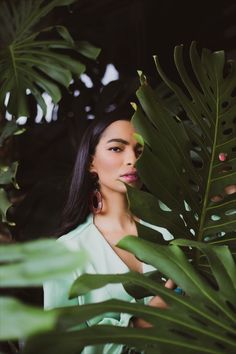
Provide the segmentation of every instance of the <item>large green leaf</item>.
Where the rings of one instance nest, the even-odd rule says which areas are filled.
[[[111,342],[124,344],[139,349],[144,349],[146,353],[234,353],[236,348],[235,338],[236,334],[235,328],[236,318],[234,303],[236,293],[235,278],[235,264],[227,247],[223,246],[219,247],[196,242],[191,243],[191,247],[196,247],[207,256],[212,274],[215,276],[218,288],[214,288],[189,262],[181,249],[182,246],[187,246],[190,241],[182,240],[174,240],[170,246],[156,246],[152,243],[132,237],[126,237],[118,245],[124,249],[133,251],[137,257],[154,265],[163,270],[166,276],[171,276],[175,281],[180,283],[186,292],[186,296],[181,296],[141,274],[132,272],[118,275],[83,275],[76,280],[72,288],[71,294],[73,297],[103,286],[108,283],[124,283],[131,282],[136,285],[141,285],[153,293],[161,296],[169,306],[167,309],[158,309],[138,303],[128,303],[116,300],[66,309],[62,309],[58,319],[58,327],[56,331],[40,335],[28,341],[25,353],[72,353],[76,352],[85,345]],[[95,326],[91,328],[65,333],[64,331],[90,318],[106,312],[125,312],[144,319],[152,323],[153,327],[148,329],[119,328],[112,326]]]
[[[188,343],[183,340],[184,334],[177,330],[176,332],[182,333],[179,335],[171,332],[168,337],[164,334],[162,328],[156,329],[134,329],[111,326],[107,326],[96,326],[91,329],[88,329],[77,332],[62,333],[60,332],[53,332],[46,335],[40,335],[35,338],[33,338],[28,342],[24,352],[24,354],[37,354],[42,353],[49,354],[66,354],[79,353],[81,344],[85,345],[92,342],[96,344],[104,343],[104,337],[109,338],[109,342],[112,342],[120,344],[124,341],[129,347],[141,350],[143,349],[145,354],[163,354],[167,352],[171,354],[177,353],[180,354],[185,353],[189,354],[198,353],[203,353],[220,354],[224,353],[233,354],[235,349],[235,348],[228,345],[226,351],[222,351],[221,342],[217,340],[218,346],[214,345],[214,341],[212,341],[212,347],[206,347],[205,345],[204,336],[202,336],[203,343],[197,343],[197,341],[193,335],[189,333],[188,337],[192,338],[192,342]],[[179,339],[180,335],[182,340]]]
[[[6,107],[8,111],[16,116],[28,116],[28,103],[26,91],[28,88],[45,114],[46,112],[46,105],[40,94],[45,91],[51,96],[54,103],[57,103],[61,98],[60,85],[68,87],[72,80],[72,75],[80,75],[85,69],[85,65],[71,55],[71,51],[75,53],[79,52],[86,56],[94,59],[98,55],[99,50],[91,45],[87,45],[84,41],[80,46],[75,43],[66,29],[62,26],[49,27],[37,32],[33,32],[36,24],[51,11],[57,6],[69,5],[76,0],[54,0],[49,2],[44,0],[34,1],[28,1],[24,0],[19,2],[10,2],[2,1],[0,7],[0,35],[4,39],[0,53],[0,106],[3,107],[6,93],[10,93],[9,100]],[[56,40],[42,40],[40,36],[44,32],[52,31],[54,28],[57,32],[60,38]]]
[[[159,294],[169,306],[167,309],[158,309],[138,303],[132,303],[115,300],[100,303],[45,311],[21,303],[11,298],[1,299],[5,320],[1,339],[29,338],[26,345],[25,353],[61,353],[68,354],[81,351],[82,346],[110,342],[126,344],[139,349],[144,349],[146,353],[234,353],[236,348],[235,339],[236,333],[235,329],[236,317],[234,306],[234,302],[236,290],[236,267],[230,252],[226,246],[215,246],[187,240],[174,240],[170,246],[157,245],[134,237],[129,236],[120,241],[119,247],[131,251],[140,259],[151,264],[161,270],[166,276],[170,277],[185,290],[187,296],[181,296],[145,275],[133,272],[117,275],[83,275],[75,281],[71,291],[71,297],[76,297],[94,289],[101,287],[109,283],[131,283],[145,288],[152,294]],[[46,241],[1,247],[0,262],[6,264],[1,267],[1,273],[7,273],[3,278],[4,286],[11,286],[39,284],[43,281],[64,275],[73,268],[78,266],[78,257],[76,252],[66,251],[59,243],[53,242],[53,246]],[[125,312],[144,319],[152,323],[153,327],[149,329],[120,328],[113,326],[94,326],[83,330],[83,323],[89,319],[107,312]],[[194,248],[198,248],[207,258],[210,271],[215,278],[217,287],[211,285],[196,269],[188,260],[180,248],[190,246]],[[24,279],[19,282],[23,275]],[[74,328],[73,333],[69,330]]]
[[[129,189],[128,194],[132,211],[138,216],[146,221],[167,228],[176,237],[183,237],[198,240],[231,234],[236,231],[236,193],[229,194],[230,185],[236,185],[236,100],[234,92],[236,87],[235,62],[231,61],[225,65],[224,52],[211,52],[204,49],[200,58],[194,42],[190,49],[190,58],[195,78],[190,77],[183,61],[182,46],[176,46],[174,56],[176,68],[183,83],[183,88],[167,78],[160,65],[156,56],[155,59],[158,72],[163,80],[178,98],[186,117],[184,121],[179,119],[148,84],[144,76],[140,72],[141,86],[137,92],[138,98],[142,108],[137,107],[133,119],[133,123],[145,142],[144,152],[137,164],[140,175],[150,194]]]
[[[43,331],[51,330],[54,328],[56,321],[56,312],[46,312],[41,309],[32,306],[26,305],[17,300],[13,298],[7,297],[0,297],[1,319],[1,328],[0,339],[3,340],[15,339],[24,338],[36,333],[39,333]]]
[[[38,286],[43,284],[44,281],[60,278],[70,273],[77,268],[82,266],[86,260],[86,255],[82,252],[73,252],[69,250],[64,246],[54,240],[39,240],[20,244],[14,244],[2,245],[0,249],[0,287]]]
[[[138,162],[139,171],[150,193],[129,189],[129,200],[134,214],[147,221],[167,228],[177,239],[169,246],[163,246],[132,237],[120,241],[119,246],[135,254],[139,259],[151,264],[168,277],[170,277],[186,292],[186,296],[181,296],[163,286],[153,278],[141,274],[131,273],[119,275],[84,275],[74,283],[71,297],[103,286],[107,283],[123,282],[124,286],[143,288],[148,294],[159,294],[170,307],[161,310],[138,303],[127,303],[113,300],[108,302],[54,310],[47,312],[48,319],[40,312],[38,316],[38,321],[31,332],[29,326],[21,332],[14,331],[14,326],[4,338],[15,339],[19,334],[26,337],[37,334],[27,340],[25,353],[66,354],[78,353],[83,346],[92,344],[114,342],[145,350],[148,354],[167,353],[234,353],[236,349],[235,340],[236,336],[235,293],[235,263],[231,253],[227,247],[209,245],[208,242],[219,243],[235,240],[234,219],[229,212],[235,209],[235,195],[223,195],[223,200],[219,202],[210,202],[211,194],[208,163],[214,165],[213,154],[216,161],[224,140],[228,140],[227,134],[218,135],[219,129],[213,133],[213,139],[221,139],[217,150],[214,145],[209,145],[212,138],[212,125],[205,129],[206,116],[202,117],[203,122],[198,122],[201,116],[195,107],[200,104],[196,97],[191,99],[175,86],[175,92],[184,107],[189,119],[185,124],[177,117],[173,117],[172,112],[149,86],[142,75],[142,85],[138,93],[143,110],[137,109],[134,119],[134,123],[146,142],[143,155]],[[153,329],[120,328],[105,326],[96,326],[81,330],[70,330],[86,320],[107,312],[125,312],[145,319],[153,324]],[[206,76],[207,56],[213,61],[214,53],[207,53],[198,70],[203,81],[200,93],[204,96],[207,111],[209,116],[220,118],[217,110],[211,111],[207,108],[215,105],[208,83],[204,87]],[[203,229],[211,217],[211,207],[216,208],[232,218],[233,222],[220,229],[221,238],[212,239],[220,233]],[[9,301],[8,316],[13,316],[13,307],[15,312],[19,311],[18,321],[22,312],[29,317],[29,321],[34,321],[34,311],[17,303],[15,309]],[[8,268],[11,287],[21,283],[21,274],[14,277],[18,251],[12,255],[14,269]],[[224,74],[222,82],[227,81],[222,92],[226,92],[234,79],[229,70],[228,76]],[[198,263],[189,260],[188,253],[190,245],[196,258]],[[233,183],[228,171],[221,174],[228,184]],[[204,235],[208,237],[206,243],[196,243],[190,238],[202,240]],[[231,140],[231,154],[236,153],[234,136]],[[236,105],[233,97],[229,105],[230,109]],[[234,157],[228,154],[227,162],[232,163]],[[53,331],[37,335],[40,331],[54,329]],[[140,297],[144,292],[136,291],[135,296]],[[192,87],[188,82],[190,93],[193,97]],[[155,232],[155,241],[161,237]],[[31,255],[26,264],[32,264]],[[172,83],[166,79],[167,84],[172,88]],[[32,284],[33,278],[28,283],[25,279],[25,284]],[[219,192],[215,189],[212,196]],[[227,234],[222,238],[222,231]],[[191,50],[197,55],[193,46]],[[63,38],[68,35],[64,31]],[[147,235],[151,240],[151,232]],[[188,240],[180,240],[181,236]],[[181,68],[182,76],[185,69]],[[190,236],[195,232],[195,237]],[[196,264],[201,264],[201,269]]]

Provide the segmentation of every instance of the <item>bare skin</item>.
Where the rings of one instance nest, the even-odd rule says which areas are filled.
[[[99,181],[99,185],[103,200],[103,206],[102,211],[94,216],[94,223],[109,244],[128,267],[130,269],[142,273],[143,271],[143,264],[133,255],[129,252],[116,247],[116,244],[122,239],[124,235],[130,235],[137,236],[137,231],[134,216],[129,212],[126,196],[126,188],[124,182],[136,187],[140,186],[140,181],[136,173],[136,169],[135,164],[141,152],[141,147],[137,142],[134,137],[135,130],[130,122],[121,120],[113,123],[105,130],[98,144],[90,166],[90,172],[97,173]],[[150,306],[162,308],[167,307],[166,303],[158,296],[154,296],[149,303]],[[139,318],[134,318],[132,324],[136,327],[144,328],[152,325]],[[174,283],[169,279],[165,285],[168,288],[174,288]]]
[[[163,299],[159,296],[155,296],[149,301],[148,305],[162,309],[166,309],[168,306]],[[140,318],[134,317],[132,319],[132,323],[133,327],[138,328],[148,328],[152,327],[152,324]],[[165,284],[165,287],[169,289],[173,289],[175,287],[175,283],[170,279],[168,279]]]

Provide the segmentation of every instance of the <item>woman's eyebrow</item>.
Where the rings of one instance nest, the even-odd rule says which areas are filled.
[[[129,145],[129,142],[123,139],[119,138],[114,138],[109,140],[108,139],[107,143],[113,142],[117,142],[121,143],[125,145]]]

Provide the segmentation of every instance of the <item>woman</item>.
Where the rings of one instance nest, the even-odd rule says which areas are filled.
[[[136,140],[134,136],[135,131],[129,119],[116,117],[115,118],[102,120],[97,123],[93,123],[85,133],[81,142],[74,169],[68,201],[65,211],[63,235],[59,241],[76,250],[85,250],[89,256],[90,260],[83,269],[79,270],[63,281],[48,282],[44,287],[45,309],[56,307],[94,303],[114,298],[127,301],[135,301],[124,289],[121,284],[110,284],[100,289],[95,290],[85,295],[72,300],[68,300],[68,292],[74,280],[83,273],[103,274],[124,273],[130,271],[145,272],[153,270],[152,266],[142,263],[130,253],[115,246],[121,238],[126,234],[137,236],[137,231],[134,217],[128,208],[125,183],[139,188],[141,184],[136,169],[135,164],[142,151],[142,147]],[[111,314],[107,317],[99,316],[87,322],[84,326],[90,326],[94,324],[109,324],[122,326],[146,327],[150,325],[142,319],[134,318],[127,314]],[[118,354],[122,352],[124,346],[115,344],[108,344],[96,346],[89,346],[83,349],[83,354]],[[146,303],[152,306],[165,307],[165,304],[160,297],[156,296]],[[172,288],[173,284],[169,279],[165,286]]]

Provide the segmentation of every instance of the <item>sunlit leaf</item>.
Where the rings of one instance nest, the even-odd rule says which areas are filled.
[[[81,267],[86,261],[86,255],[82,252],[72,252],[59,243],[54,240],[39,240],[25,243],[17,244],[2,245],[0,251],[0,287],[36,286],[38,285],[42,285],[44,281],[60,278],[70,273],[77,268]]]
[[[33,334],[53,329],[56,319],[55,313],[51,312],[45,312],[41,309],[20,303],[19,301],[13,298],[5,297],[0,297],[1,319],[1,329],[0,340],[21,339],[29,336]]]
[[[7,220],[6,215],[7,211],[10,207],[12,204],[9,202],[6,191],[2,188],[0,188],[0,212],[1,220],[4,222],[8,221]]]

